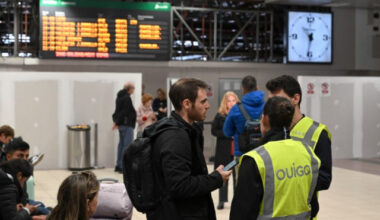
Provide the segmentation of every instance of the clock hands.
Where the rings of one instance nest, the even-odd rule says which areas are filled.
[[[308,36],[310,42],[313,41],[313,33],[311,32]]]
[[[303,27],[302,28],[302,29],[307,36],[308,38],[308,45],[306,53],[307,58],[308,57],[312,57],[312,53],[310,52],[311,44],[314,38],[313,37],[313,33],[314,29],[310,29]]]
[[[308,57],[311,57],[312,55],[310,51],[311,45],[313,38],[313,36],[311,32],[308,36],[309,39],[308,46],[306,53],[307,58]]]

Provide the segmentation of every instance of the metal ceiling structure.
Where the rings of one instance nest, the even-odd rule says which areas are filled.
[[[273,58],[274,39],[273,41],[274,17],[273,12],[269,10],[242,10],[230,9],[228,10],[207,8],[183,7],[173,6],[173,34],[174,38],[173,43],[173,52],[172,56],[174,60],[198,60],[239,61],[271,62]]]
[[[17,1],[11,0],[0,0],[0,50],[1,56],[17,56],[26,57],[37,56],[38,30],[38,1],[34,0],[21,0]]]
[[[264,4],[291,5],[313,6],[326,7],[338,7],[343,8],[341,7],[350,8],[361,8],[372,9],[376,9],[380,8],[380,0],[265,0]]]

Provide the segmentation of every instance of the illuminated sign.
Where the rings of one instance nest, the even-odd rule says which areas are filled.
[[[92,58],[99,59],[164,60],[169,60],[170,52],[170,4],[166,3],[146,3],[124,2],[92,1],[88,0],[40,0],[40,49],[39,53],[41,58]]]

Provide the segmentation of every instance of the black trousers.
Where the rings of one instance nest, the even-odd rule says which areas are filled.
[[[228,200],[228,182],[227,180],[219,190],[219,202],[227,202]]]

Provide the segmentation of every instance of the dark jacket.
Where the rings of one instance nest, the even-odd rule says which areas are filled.
[[[17,183],[10,177],[4,172],[0,169],[0,220],[23,220],[30,219],[30,217],[26,210],[22,209],[18,211],[17,212],[16,205],[20,202],[22,194],[22,191],[20,186],[17,181]]]
[[[226,117],[223,115],[219,113],[217,113],[213,121],[211,131],[212,135],[217,137],[215,156],[214,169],[215,169],[221,164],[225,166],[227,164],[234,158],[231,154],[231,146],[233,139],[229,137],[226,137],[223,132],[223,128],[224,122]]]
[[[0,164],[6,161],[5,145],[4,143],[0,141]]]
[[[131,98],[126,89],[123,89],[118,92],[116,100],[116,106],[114,114],[112,116],[113,120],[115,124],[121,126],[119,125],[129,126],[133,128],[135,128],[136,122],[136,111],[133,105]]]
[[[155,98],[153,101],[152,106],[153,110],[156,114],[157,118],[157,120],[161,120],[160,119],[165,117],[166,116],[168,115],[166,114],[168,113],[159,111],[159,108],[167,108],[167,101],[166,99],[162,100],[158,98]]]
[[[229,137],[234,137],[234,156],[241,156],[242,152],[239,150],[238,143],[238,138],[239,134],[243,133],[244,127],[246,121],[238,106],[239,105],[234,105],[227,116],[223,129],[224,134]],[[247,112],[252,119],[259,119],[260,117],[265,103],[264,98],[264,93],[261,91],[253,91],[244,95],[242,99],[242,103]]]
[[[161,133],[154,141],[153,148],[153,160],[158,178],[158,183],[157,188],[161,190],[163,199],[158,208],[154,211],[146,214],[149,220],[169,219],[182,220],[199,219],[212,220],[216,219],[215,211],[211,195],[211,191],[221,187],[223,183],[221,175],[215,171],[209,175],[203,153],[203,136],[200,128],[195,122],[192,126],[186,122],[176,113],[172,112],[171,117],[163,119],[148,127],[144,131],[144,137],[168,127],[174,128]]]

